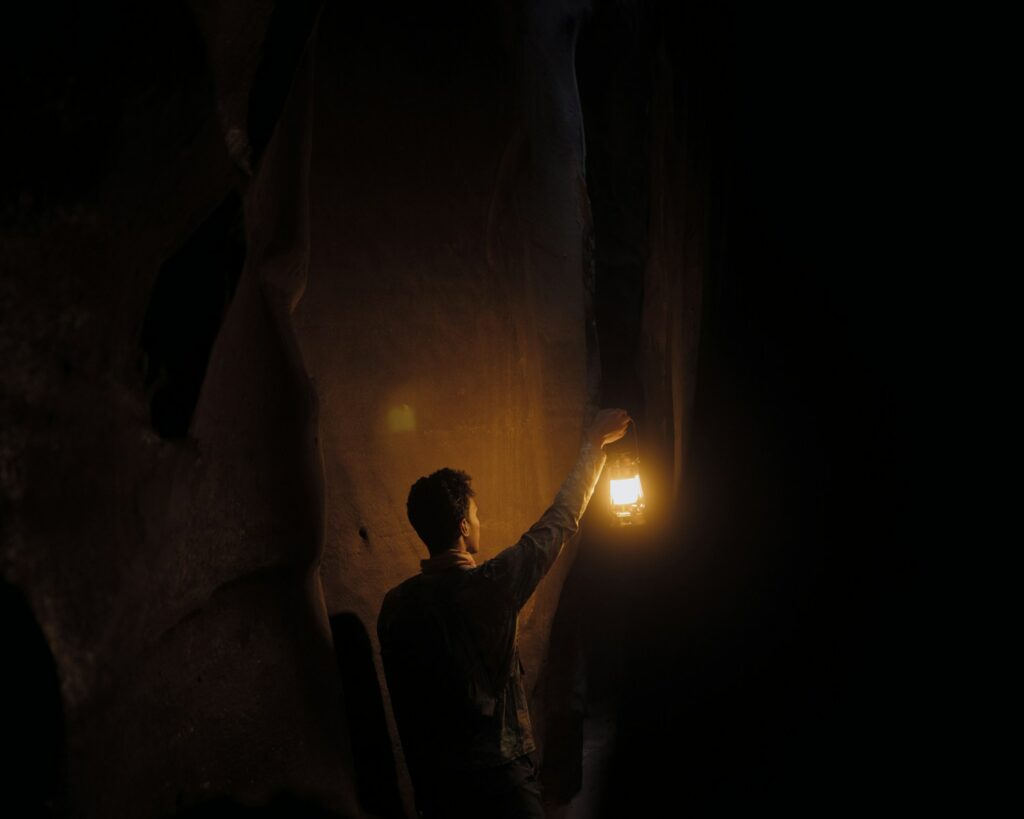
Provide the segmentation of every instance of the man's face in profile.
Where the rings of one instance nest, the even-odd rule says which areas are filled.
[[[474,498],[470,497],[469,502],[468,514],[464,521],[468,524],[469,533],[464,533],[463,536],[466,546],[466,551],[471,554],[478,554],[480,535],[480,524],[478,516],[478,508]]]

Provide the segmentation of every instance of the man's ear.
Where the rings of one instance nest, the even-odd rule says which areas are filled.
[[[470,535],[470,527],[467,519],[463,518],[460,522],[460,532],[463,537]]]

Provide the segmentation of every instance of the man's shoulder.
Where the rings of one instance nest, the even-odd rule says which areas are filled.
[[[409,578],[387,591],[384,597],[378,614],[377,623],[379,633],[390,622],[394,620],[396,613],[403,607],[403,600],[408,596],[408,583],[415,578]]]
[[[388,591],[385,595],[382,610],[416,605],[436,597],[450,594],[452,590],[464,585],[476,570],[470,571],[454,571],[413,575]]]
[[[413,575],[391,589],[385,595],[378,619],[378,624],[391,623],[410,617],[417,617],[425,609],[433,607],[461,606],[470,605],[482,595],[495,603],[501,595],[494,596],[492,572],[485,570],[487,563],[473,569]]]
[[[383,601],[378,619],[378,623],[392,622],[411,615],[423,607],[436,593],[436,588],[439,584],[436,576],[421,574],[416,574],[401,582],[386,593]]]
[[[417,591],[422,582],[422,575],[413,575],[389,590],[385,595],[381,609],[381,615],[383,616],[385,612],[393,610],[417,595]]]

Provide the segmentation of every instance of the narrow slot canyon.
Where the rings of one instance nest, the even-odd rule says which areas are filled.
[[[882,161],[863,138],[871,71],[850,69],[871,26],[832,10],[667,0],[510,0],[375,4],[312,0],[162,0],[148,4],[57,1],[3,14],[3,74],[9,109],[0,158],[0,584],[5,658],[2,815],[14,817],[433,817],[446,815],[441,770],[473,789],[513,763],[531,767],[530,796],[549,819],[727,815],[763,810],[808,817],[931,807],[941,746],[919,539],[903,515],[908,459],[896,410],[902,337],[886,254],[873,223]],[[498,578],[513,545],[541,566],[530,584],[472,598],[512,612],[496,689],[468,688],[484,716],[506,707],[519,744],[497,763],[448,767],[415,744],[409,708],[441,707],[401,692],[385,599],[446,555],[460,564],[445,576]],[[438,551],[415,519],[414,485],[444,468],[466,472],[473,490],[454,501],[458,527]],[[495,635],[499,626],[463,612],[453,634]],[[580,514],[543,545],[558,506]],[[613,432],[604,410],[619,407],[631,420]],[[587,456],[604,466],[588,487]]]

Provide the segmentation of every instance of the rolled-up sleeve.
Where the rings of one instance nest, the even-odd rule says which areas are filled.
[[[602,449],[588,441],[582,447],[574,467],[560,488],[552,504],[529,530],[523,534],[516,544],[506,549],[480,567],[480,571],[491,576],[492,580],[510,593],[517,608],[522,607],[555,561],[566,539],[578,531],[580,521],[594,492],[607,457]]]

